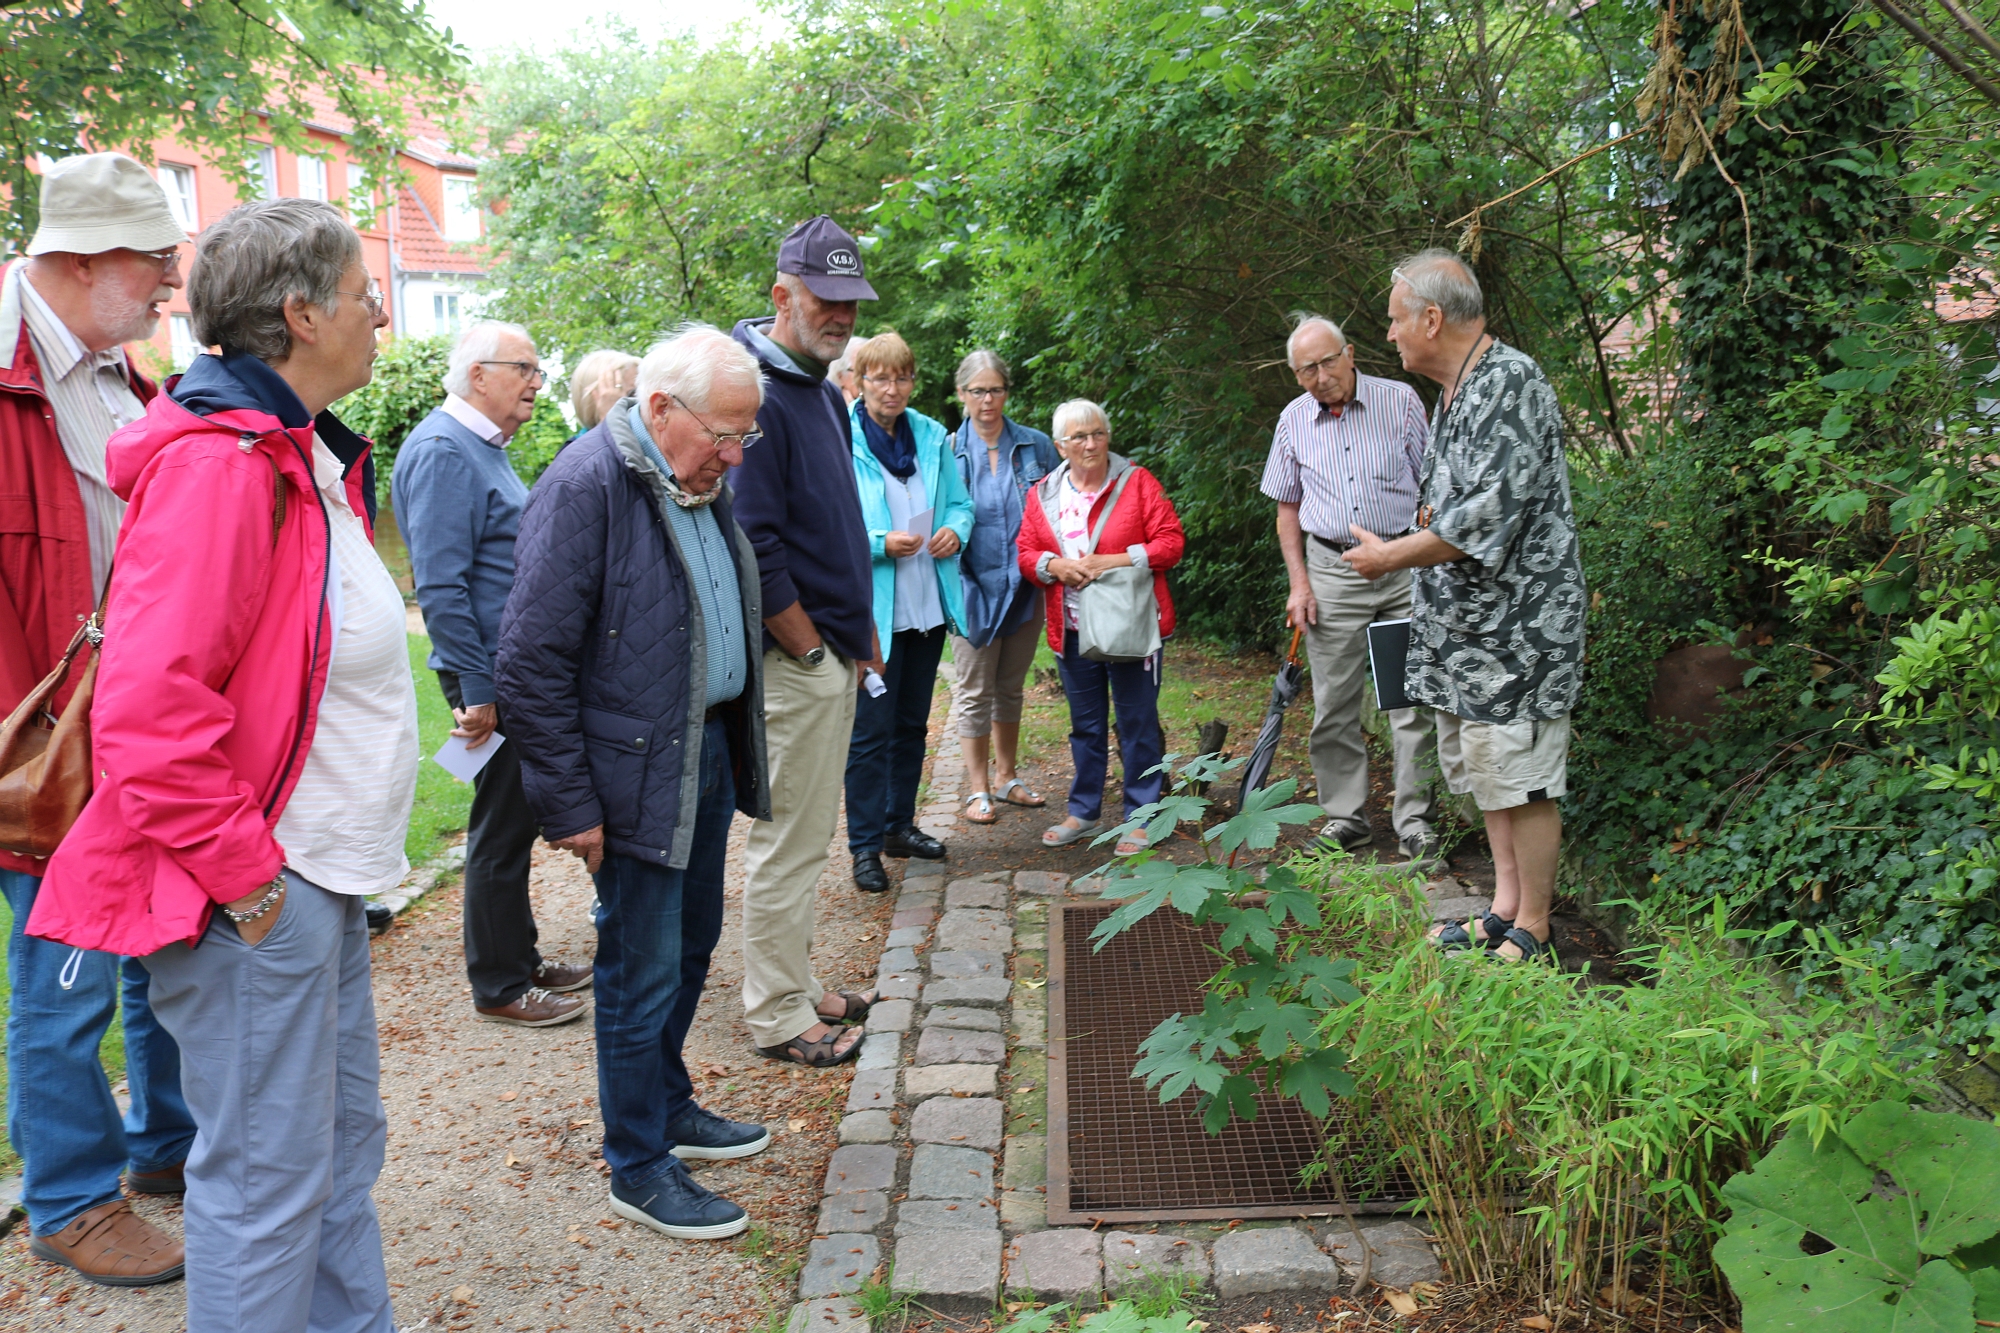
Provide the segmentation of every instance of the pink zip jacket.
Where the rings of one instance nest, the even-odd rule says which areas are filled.
[[[106,468],[112,489],[131,503],[120,530],[91,721],[97,780],[92,799],[49,862],[27,933],[85,949],[144,956],[174,942],[198,943],[216,905],[242,897],[279,873],[285,855],[271,833],[297,782],[312,740],[333,646],[327,587],[330,520],[312,482],[313,426],[287,430],[265,411],[238,408],[200,417],[161,393],[143,418],[111,437]],[[364,515],[359,462],[346,472],[350,505]],[[274,534],[275,476],[287,488],[284,521]]]

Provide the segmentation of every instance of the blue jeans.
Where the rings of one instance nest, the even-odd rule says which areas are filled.
[[[6,1031],[8,1138],[24,1162],[23,1198],[35,1235],[58,1233],[85,1211],[119,1197],[121,1171],[152,1172],[182,1163],[196,1131],[181,1090],[179,1046],[160,1028],[149,1003],[150,975],[135,961],[24,935],[24,928],[39,892],[40,877],[0,868],[0,884],[13,918],[6,951],[12,996]],[[101,1064],[99,1050],[120,997],[122,975],[124,1036],[132,1109],[121,1119]]]
[[[929,631],[903,630],[893,634],[884,673],[885,693],[872,699],[863,688],[858,695],[845,776],[849,847],[854,854],[881,851],[887,830],[914,824],[916,795],[921,782],[933,693],[946,632],[942,626]]]
[[[1070,743],[1075,776],[1068,801],[1068,813],[1085,822],[1101,818],[1108,759],[1108,734],[1113,705],[1123,768],[1124,816],[1160,798],[1165,775],[1151,771],[1164,757],[1164,741],[1157,710],[1160,656],[1133,663],[1102,663],[1083,657],[1077,650],[1077,635],[1072,629],[1064,634],[1064,651],[1057,664],[1071,715]]]
[[[721,721],[710,721],[703,731],[700,792],[688,866],[680,870],[630,856],[607,852],[594,879],[599,902],[595,919],[598,935],[594,974],[599,1099],[605,1125],[604,1155],[621,1187],[637,1188],[672,1169],[670,1126],[693,1105],[693,1089],[682,1054],[723,924],[726,847],[735,801],[727,733]]]

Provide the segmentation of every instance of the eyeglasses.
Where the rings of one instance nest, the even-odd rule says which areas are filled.
[[[1341,359],[1351,354],[1351,344],[1338,352],[1305,365],[1294,367],[1294,373],[1301,382],[1310,382],[1316,380],[1323,374],[1331,373]]]
[[[1002,398],[1006,397],[1009,391],[1007,387],[988,387],[970,388],[962,390],[963,397],[982,400]]]
[[[763,436],[761,429],[754,428],[748,432],[738,433],[718,433],[709,428],[704,420],[675,395],[669,395],[670,400],[695,419],[700,428],[707,434],[718,453],[732,445],[736,445],[746,450],[756,444]]]
[[[370,289],[364,292],[339,291],[335,294],[353,296],[362,302],[371,319],[379,317],[383,311],[384,299],[380,290],[371,284]]]
[[[881,387],[912,387],[915,382],[915,377],[912,373],[895,376],[876,376],[872,375],[863,377],[864,382]]]
[[[1072,445],[1093,442],[1108,442],[1110,437],[1108,429],[1100,428],[1091,431],[1074,433],[1061,438],[1061,443]]]
[[[163,277],[177,268],[180,261],[180,250],[176,247],[153,252],[134,251],[143,258],[159,266]]]
[[[529,384],[539,386],[547,381],[547,372],[533,362],[488,360],[477,363],[484,365],[503,365],[513,367]]]

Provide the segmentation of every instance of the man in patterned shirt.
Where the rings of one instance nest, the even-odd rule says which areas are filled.
[[[1371,789],[1360,713],[1369,622],[1409,617],[1411,576],[1403,570],[1373,581],[1356,574],[1340,557],[1354,544],[1351,525],[1390,539],[1412,530],[1429,431],[1421,399],[1409,384],[1358,373],[1353,348],[1335,323],[1316,314],[1299,314],[1287,345],[1287,360],[1302,392],[1280,415],[1260,489],[1277,503],[1277,533],[1289,576],[1288,623],[1304,631],[1314,690],[1311,758],[1319,801],[1329,818],[1321,839],[1352,851],[1373,841],[1365,807]],[[1430,770],[1434,771],[1432,724],[1429,709],[1392,710],[1395,796],[1391,823],[1405,855],[1414,859],[1436,854]]]
[[[1472,795],[1482,811],[1497,871],[1493,910],[1477,927],[1485,945],[1508,959],[1546,955],[1562,824],[1555,799],[1565,794],[1569,717],[1580,695],[1586,600],[1555,391],[1532,359],[1486,334],[1480,285],[1469,267],[1448,251],[1432,249],[1414,256],[1396,269],[1389,302],[1390,332],[1406,367],[1443,385],[1424,471],[1418,532],[1388,543],[1356,525],[1356,547],[1343,557],[1365,578],[1415,569],[1406,691],[1437,709],[1439,757],[1452,792]],[[1443,923],[1431,937],[1446,949],[1471,945],[1475,923]]]

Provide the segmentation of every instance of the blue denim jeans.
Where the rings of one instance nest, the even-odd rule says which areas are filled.
[[[24,1162],[23,1200],[35,1235],[56,1234],[86,1210],[119,1197],[121,1171],[151,1172],[179,1164],[187,1157],[196,1129],[181,1091],[179,1047],[157,1022],[149,1002],[150,975],[135,961],[24,935],[24,927],[38,895],[40,877],[0,869],[0,888],[13,915],[6,956],[12,996],[6,1032],[8,1138]],[[132,1109],[121,1119],[98,1054],[120,996],[122,976],[124,1036]]]
[[[887,830],[914,823],[916,797],[921,781],[932,699],[946,632],[942,626],[929,631],[906,630],[893,633],[884,675],[885,693],[872,699],[863,688],[858,695],[845,776],[847,818],[851,853],[881,851]]]
[[[682,1054],[723,924],[726,847],[735,801],[727,734],[721,721],[711,721],[702,732],[701,781],[689,862],[683,869],[607,852],[596,875],[598,943],[594,971],[599,1099],[605,1125],[604,1155],[621,1187],[639,1187],[672,1169],[670,1125],[693,1105],[693,1089]]]
[[[1129,818],[1134,809],[1160,799],[1165,775],[1149,772],[1163,760],[1164,744],[1158,709],[1160,654],[1142,662],[1104,663],[1085,658],[1078,652],[1076,631],[1066,631],[1058,668],[1071,716],[1070,742],[1075,776],[1068,801],[1068,814],[1087,822],[1101,817],[1108,762],[1108,736],[1113,706],[1123,768],[1124,818]]]

